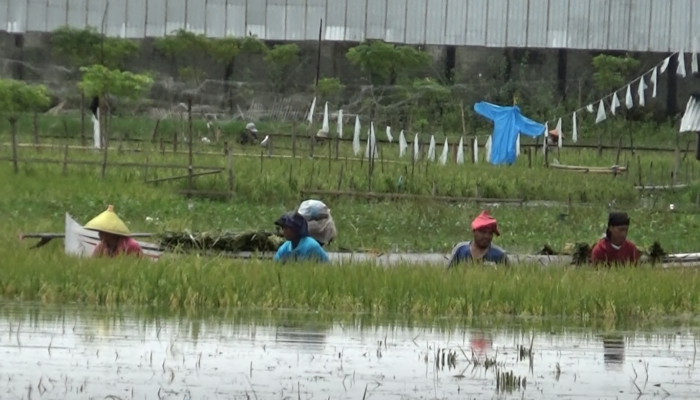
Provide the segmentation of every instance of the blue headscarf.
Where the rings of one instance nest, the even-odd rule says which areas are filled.
[[[275,220],[275,225],[282,227],[287,227],[291,229],[301,238],[309,236],[308,225],[306,220],[303,216],[298,213],[286,213],[280,217],[276,222]]]

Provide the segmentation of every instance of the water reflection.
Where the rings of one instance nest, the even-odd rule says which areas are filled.
[[[276,328],[275,333],[275,343],[285,345],[291,348],[296,348],[306,352],[313,353],[322,351],[326,343],[326,329],[320,328],[316,325],[290,326],[284,325]]]
[[[341,323],[321,316],[283,317],[228,316],[224,319],[196,316],[159,317],[130,313],[110,314],[73,309],[50,312],[38,308],[30,309],[0,309],[0,381],[4,383],[1,398],[27,398],[30,386],[33,398],[62,398],[83,399],[115,396],[124,399],[304,398],[358,399],[363,398],[397,399],[422,398],[452,399],[475,398],[601,398],[638,399],[640,389],[646,397],[698,398],[700,374],[694,368],[695,347],[690,327],[667,330],[614,332],[577,328],[534,330],[513,324],[491,329],[466,326],[426,326],[370,325],[348,317]],[[482,367],[484,358],[495,359],[499,369],[527,379],[527,388],[496,396],[495,370]],[[456,367],[442,368],[433,361],[438,350],[456,354]],[[518,351],[519,345],[533,349],[533,355],[524,361]],[[473,363],[472,350],[482,364]]]
[[[621,370],[625,360],[625,337],[621,334],[606,334],[602,336],[604,359],[604,363],[607,370]]]

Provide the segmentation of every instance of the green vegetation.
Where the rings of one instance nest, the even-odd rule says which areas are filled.
[[[76,302],[89,305],[123,306],[138,305],[190,310],[254,308],[273,309],[285,308],[316,311],[386,313],[452,316],[543,316],[566,317],[582,320],[595,319],[653,318],[661,315],[678,316],[696,313],[700,304],[700,275],[694,270],[663,270],[647,268],[602,270],[557,268],[521,267],[508,269],[466,268],[450,270],[421,267],[399,267],[387,269],[365,266],[338,268],[311,265],[279,266],[268,262],[240,261],[218,258],[183,257],[163,258],[158,262],[128,259],[71,259],[59,252],[27,251],[14,252],[5,243],[3,252],[6,256],[0,280],[0,295],[7,299],[43,302],[47,304]]]

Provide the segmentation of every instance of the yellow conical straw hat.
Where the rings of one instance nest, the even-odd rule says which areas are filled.
[[[84,228],[89,230],[98,231],[124,236],[129,236],[130,232],[124,223],[116,214],[112,205],[109,205],[107,210],[103,212],[94,218],[85,225]]]

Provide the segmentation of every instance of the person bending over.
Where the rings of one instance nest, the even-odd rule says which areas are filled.
[[[591,262],[595,265],[599,265],[603,264],[610,266],[613,264],[637,264],[641,257],[641,253],[638,249],[631,241],[627,240],[630,219],[627,213],[621,212],[610,212],[608,219],[608,223],[605,235],[592,249]]]
[[[130,237],[130,232],[122,220],[116,214],[112,205],[108,205],[108,209],[87,223],[84,228],[88,230],[97,231],[99,235],[100,242],[93,251],[92,257],[109,257],[113,258],[119,255],[135,255],[139,257],[143,255],[143,251],[138,243]]]
[[[500,264],[507,264],[507,256],[505,251],[501,248],[492,244],[494,234],[500,236],[497,225],[497,221],[484,210],[471,224],[473,235],[472,241],[458,243],[454,248],[452,252],[452,256],[449,267],[453,267],[458,264],[468,261],[473,261]]]
[[[327,254],[316,240],[309,236],[307,220],[297,212],[286,214],[279,218],[274,224],[282,228],[286,241],[279,247],[273,261],[285,263],[295,261],[303,261],[330,262]]]

